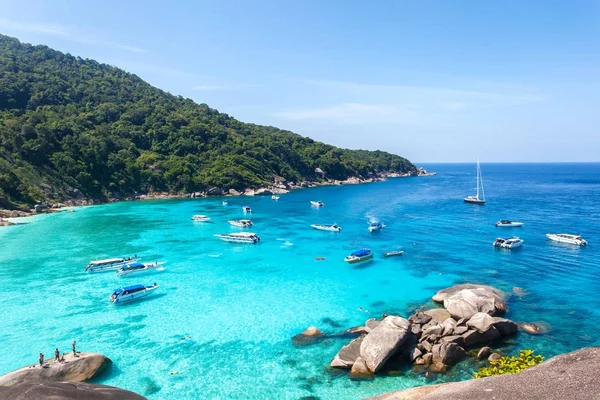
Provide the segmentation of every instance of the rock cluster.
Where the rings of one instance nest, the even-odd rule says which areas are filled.
[[[431,372],[443,372],[466,357],[466,349],[489,344],[503,337],[517,333],[518,325],[511,321],[500,316],[507,311],[502,292],[486,285],[457,285],[441,291],[433,297],[434,301],[443,302],[445,308],[418,311],[407,319],[397,316],[387,316],[380,321],[373,319],[367,320],[365,326],[354,331],[364,333],[342,348],[330,363],[330,367],[351,369],[350,377],[364,379],[373,376],[391,357],[400,357],[416,365],[425,365]],[[491,349],[483,350],[481,357],[488,357],[491,353]]]

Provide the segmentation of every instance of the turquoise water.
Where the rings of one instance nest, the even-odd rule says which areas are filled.
[[[291,399],[313,396],[323,399],[354,399],[428,382],[421,374],[401,371],[401,376],[381,376],[371,382],[353,382],[327,365],[348,338],[330,339],[302,348],[293,347],[290,338],[312,324],[329,333],[336,333],[385,312],[403,314],[426,302],[440,288],[465,281],[491,284],[510,292],[515,285],[528,290],[526,295],[509,297],[509,317],[517,321],[540,322],[548,325],[549,333],[536,337],[521,333],[503,348],[509,352],[532,347],[547,357],[600,343],[594,329],[600,321],[600,312],[593,305],[600,277],[600,164],[481,164],[488,203],[484,207],[465,204],[461,200],[475,188],[475,165],[427,165],[438,172],[437,177],[398,179],[373,184],[300,190],[284,195],[276,202],[266,197],[229,198],[229,206],[221,206],[221,199],[198,199],[120,203],[81,208],[75,212],[33,217],[30,224],[0,229],[0,270],[2,319],[0,339],[5,351],[0,360],[0,374],[37,360],[38,352],[67,351],[75,338],[81,351],[106,353],[114,362],[113,370],[97,381],[135,391],[150,398]],[[165,270],[145,277],[117,278],[114,273],[86,274],[83,269],[90,259],[135,254],[145,261],[166,261]],[[263,240],[257,245],[239,245],[221,242],[212,234],[236,231],[226,220],[243,218],[242,205],[253,207],[254,230]],[[122,283],[160,284],[157,294],[141,302],[115,307],[106,298]],[[587,249],[547,242],[545,232],[581,233],[590,243]],[[514,232],[526,241],[522,248],[512,251],[494,249],[491,244],[496,236]],[[342,257],[361,247],[370,247],[377,256],[373,262],[356,266],[346,264]],[[337,222],[343,229],[339,234],[311,230],[309,224]],[[525,222],[523,229],[494,228],[494,223],[503,217]],[[380,233],[368,233],[368,220],[378,218],[387,226]],[[464,379],[469,375],[468,365],[441,379]],[[211,216],[211,223],[192,223],[190,216],[197,213]],[[404,248],[405,256],[383,259],[382,252]],[[311,208],[309,200],[324,200],[324,208]]]

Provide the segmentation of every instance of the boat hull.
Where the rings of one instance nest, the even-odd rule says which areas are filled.
[[[399,256],[403,255],[403,252],[405,251],[391,251],[393,252],[388,252],[384,253],[385,258],[386,257]]]
[[[121,269],[117,270],[117,275],[121,277],[136,275],[136,276],[157,271],[159,267],[163,265],[163,263],[153,263],[151,264],[146,264],[146,266],[147,267],[134,270],[123,270]]]
[[[579,246],[583,246],[587,245],[587,241],[583,240],[577,240],[575,239],[562,237],[554,234],[546,234],[547,238],[552,241],[562,243],[570,244]]]
[[[370,255],[362,256],[363,257],[349,256],[345,257],[344,261],[350,264],[355,264],[368,261],[373,259],[373,254],[368,254]]]
[[[474,198],[465,198],[464,201],[466,203],[481,205],[483,205],[485,204],[485,200],[478,199]]]
[[[496,227],[521,227],[525,224],[524,223],[516,222],[509,224],[496,224]]]
[[[311,225],[312,228],[317,230],[333,232],[337,232],[341,231],[341,229],[340,227],[336,227],[319,225]]]

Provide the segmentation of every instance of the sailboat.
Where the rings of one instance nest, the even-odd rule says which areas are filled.
[[[467,196],[464,200],[464,202],[469,203],[483,205],[485,204],[485,197],[482,178],[480,166],[478,158],[477,161],[477,191],[475,196]],[[481,186],[481,191],[479,190]],[[481,198],[479,197],[481,193]]]

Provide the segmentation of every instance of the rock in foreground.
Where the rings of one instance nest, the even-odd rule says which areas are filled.
[[[0,377],[0,386],[12,386],[24,383],[44,381],[56,381],[83,382],[95,377],[111,364],[112,362],[109,358],[101,354],[91,353],[78,353],[77,358],[71,354],[65,354],[65,362],[59,363],[52,360],[45,363],[43,368],[36,364],[32,366],[28,366],[1,376]]]
[[[498,400],[570,399],[600,399],[600,381],[597,377],[597,372],[600,368],[600,347],[591,347],[555,357],[528,369],[518,374],[504,375],[466,381],[414,388],[385,394],[371,398],[371,400],[441,400],[454,399],[469,400],[492,399]]]
[[[94,384],[67,382],[32,382],[30,383],[22,383],[8,388],[4,387],[0,387],[0,398],[14,400],[37,400],[41,399],[64,400],[78,400],[82,399],[91,400],[144,400],[145,398],[133,392],[109,386]]]

